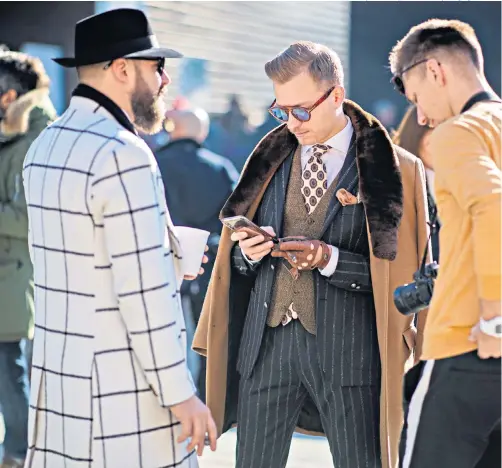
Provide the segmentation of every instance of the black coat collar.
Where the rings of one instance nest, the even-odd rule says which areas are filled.
[[[84,84],[79,84],[72,93],[72,96],[82,97],[93,100],[101,107],[107,110],[123,127],[138,136],[138,134],[133,124],[122,109],[109,98],[105,95],[96,89]]]
[[[354,102],[346,100],[343,107],[345,114],[350,118],[354,128],[357,170],[359,178],[359,194],[364,207],[371,237],[373,253],[376,257],[391,260],[395,259],[397,252],[397,234],[403,213],[403,191],[400,168],[395,148],[386,130],[375,117],[367,113]],[[288,130],[285,124],[272,131],[259,143],[246,163],[237,186],[222,210],[221,217],[226,217],[246,214],[267,181],[278,169],[286,158],[293,153],[299,142]]]

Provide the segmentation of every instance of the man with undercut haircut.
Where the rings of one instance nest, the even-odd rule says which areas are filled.
[[[434,19],[416,26],[392,49],[390,63],[396,88],[417,106],[419,124],[436,127],[431,134],[429,148],[435,167],[435,196],[442,224],[440,235],[441,263],[425,330],[421,379],[413,394],[407,420],[408,426],[402,465],[407,468],[437,467],[448,468],[489,468],[501,466],[501,360],[502,332],[501,297],[501,205],[502,184],[501,161],[501,134],[502,108],[500,98],[493,92],[484,75],[482,50],[473,28],[460,21]]]

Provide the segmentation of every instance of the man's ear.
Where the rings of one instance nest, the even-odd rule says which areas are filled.
[[[431,79],[441,87],[445,86],[446,82],[446,79],[443,67],[441,65],[436,59],[430,59],[426,64],[427,69],[427,73]]]
[[[332,93],[332,96],[335,101],[336,105],[341,105],[343,102],[345,98],[345,91],[344,87],[340,86],[336,86]]]
[[[114,61],[110,67],[117,80],[122,83],[126,84],[130,82],[132,76],[133,70],[133,66],[132,62],[122,58],[114,60]]]
[[[332,97],[333,96],[335,100],[336,104],[340,104],[344,101],[345,97],[345,88],[342,86],[337,86],[333,91]]]
[[[1,95],[0,100],[0,107],[5,110],[7,110],[10,105],[15,101],[16,101],[18,97],[18,93],[13,89],[9,89],[8,91]]]

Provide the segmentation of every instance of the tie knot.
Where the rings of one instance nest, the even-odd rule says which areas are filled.
[[[317,145],[313,145],[312,149],[314,156],[318,157],[316,158],[321,158],[325,153],[331,149],[332,148],[328,145],[320,144],[315,144]]]

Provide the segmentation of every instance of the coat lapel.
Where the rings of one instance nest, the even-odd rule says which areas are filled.
[[[388,260],[395,260],[397,252],[397,234],[403,213],[403,190],[399,165],[394,146],[385,128],[371,115],[364,111],[352,101],[346,100],[343,106],[345,114],[351,119],[355,135],[355,165],[343,169],[357,170],[358,178],[351,177],[350,173],[339,178],[337,190],[342,187],[354,194],[353,190],[358,185],[360,199],[364,207],[370,233],[373,252],[376,257]],[[298,141],[288,130],[286,125],[281,125],[264,137],[246,163],[237,186],[220,213],[220,217],[243,215],[253,216],[251,208],[258,205],[268,184],[275,183],[274,176],[288,156],[298,147]],[[331,205],[325,228],[340,209],[335,199]],[[274,227],[281,227],[282,220],[278,215],[274,221]],[[278,207],[285,202],[282,196],[282,202],[277,201],[276,211],[281,212]]]
[[[332,222],[341,207],[341,205],[336,195],[339,189],[343,188],[354,195],[357,195],[357,189],[358,175],[356,159],[355,136],[354,134],[352,141],[337,179],[337,184],[328,209],[321,234],[321,238]]]

